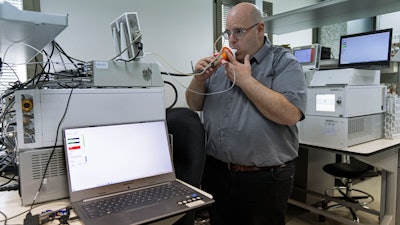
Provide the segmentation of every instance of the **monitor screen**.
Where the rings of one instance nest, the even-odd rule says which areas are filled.
[[[339,63],[339,67],[356,68],[365,68],[381,66],[390,66],[390,53],[391,47],[392,29],[385,29],[381,30],[361,33],[341,36],[340,40]]]
[[[311,48],[294,49],[294,55],[298,61],[298,62],[302,64],[306,63],[310,63],[313,62],[314,58],[314,48],[310,47]]]
[[[306,70],[310,69],[310,70],[319,68],[319,64],[321,52],[321,48],[319,44],[313,44],[311,45],[310,45],[295,47],[292,50],[293,55],[302,66],[304,70]]]

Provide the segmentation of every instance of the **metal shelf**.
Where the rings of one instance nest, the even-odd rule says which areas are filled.
[[[68,26],[68,15],[54,15],[31,11],[27,11],[19,10],[7,2],[0,2],[0,57],[2,57],[4,62],[11,63],[26,63],[38,53],[37,50],[41,50]]]
[[[400,0],[327,0],[317,4],[263,18],[265,25],[265,30],[267,33],[278,34],[282,34],[307,29],[319,27],[352,20],[370,17],[393,12],[400,11]]]

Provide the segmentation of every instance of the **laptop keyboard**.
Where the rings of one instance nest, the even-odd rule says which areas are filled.
[[[130,192],[93,201],[83,204],[83,209],[89,218],[93,218],[119,212],[125,210],[133,208],[138,206],[150,204],[180,196],[185,196],[176,203],[178,204],[184,204],[199,200],[202,198],[192,190],[181,184],[177,182],[172,182],[167,184]]]

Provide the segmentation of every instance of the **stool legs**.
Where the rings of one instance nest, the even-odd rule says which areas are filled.
[[[341,200],[349,202],[356,204],[365,205],[367,205],[374,201],[374,200],[373,196],[363,191],[357,189],[353,189],[352,187],[352,183],[351,179],[346,179],[344,183],[345,183],[345,186],[337,186],[332,188],[325,191],[325,195],[335,199]],[[321,206],[322,210],[327,210],[331,208],[336,208],[344,206],[339,203],[338,201],[337,203],[332,205],[328,205],[329,202],[335,200],[326,200],[322,201]],[[347,210],[348,209],[352,216],[354,222],[359,223],[359,219],[354,209],[354,208],[346,206]],[[325,221],[325,217],[320,215],[319,220],[321,222]],[[357,193],[361,195],[355,195],[352,193]],[[335,196],[335,192],[339,194],[339,196],[336,194]],[[366,200],[364,201],[361,200]]]

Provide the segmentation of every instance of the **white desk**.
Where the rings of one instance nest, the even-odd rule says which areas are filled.
[[[20,224],[22,225],[25,217],[30,207],[22,206],[20,197],[17,191],[10,191],[8,192],[0,192],[0,211],[6,215],[8,219],[6,224],[11,224],[15,225]],[[63,199],[35,205],[31,212],[33,216],[34,215],[39,214],[48,210],[58,210],[67,207],[70,203],[68,199]],[[182,217],[183,214],[175,216],[150,224],[153,225],[168,225],[172,224]],[[69,225],[83,225],[79,219],[69,221]],[[0,224],[4,224],[4,216],[0,213]],[[54,221],[53,223],[49,222],[45,224],[59,224],[58,221]],[[74,217],[75,215],[73,210],[71,210],[71,217]]]
[[[381,195],[380,210],[380,224],[391,225],[400,224],[400,200],[396,200],[400,195],[398,190],[400,186],[399,184],[400,180],[399,175],[399,157],[400,139],[392,140],[384,139],[377,140],[357,145],[341,150],[308,145],[301,145],[302,148],[318,151],[326,151],[333,152],[337,154],[345,154],[353,156],[362,161],[379,168],[382,169]],[[326,211],[317,210],[308,205],[291,199],[289,202],[303,208],[305,208],[316,213],[329,216]],[[355,224],[351,221],[347,221],[340,218],[333,218],[347,224]]]
[[[22,206],[20,197],[17,191],[10,191],[6,192],[0,192],[0,210],[8,217],[7,224],[22,224],[26,214],[30,207]],[[47,203],[35,205],[32,211],[32,215],[38,214],[47,210],[56,210],[64,208],[68,206],[70,202],[66,199],[54,201]],[[71,221],[70,225],[77,225],[82,224],[78,221]],[[0,214],[0,224],[4,224],[4,216]]]

